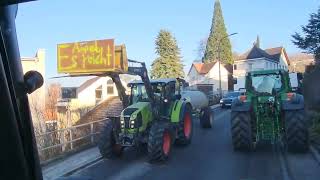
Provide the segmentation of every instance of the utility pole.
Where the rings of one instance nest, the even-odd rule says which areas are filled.
[[[218,40],[218,54],[219,70],[219,94],[220,98],[222,98],[222,94],[221,81],[221,41],[226,38],[237,34],[239,33],[233,33],[231,34],[230,34]]]

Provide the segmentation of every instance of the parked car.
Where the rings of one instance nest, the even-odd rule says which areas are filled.
[[[239,97],[237,96],[244,95],[244,92],[240,92],[236,91],[234,92],[229,92],[223,96],[224,97],[220,100],[220,104],[222,108],[231,107],[232,101],[237,98]]]

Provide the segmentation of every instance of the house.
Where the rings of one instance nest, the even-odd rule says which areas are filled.
[[[215,62],[207,63],[196,63],[198,62],[193,63],[188,73],[186,78],[190,85],[191,86],[197,85],[198,86],[209,86],[214,91],[219,91],[219,64],[216,60]],[[222,91],[225,91],[232,90],[233,86],[230,86],[230,77],[232,77],[232,65],[226,65],[221,63],[220,69],[221,73],[221,87]]]
[[[57,105],[56,104],[57,110],[58,120],[62,122],[67,121],[67,125],[73,124],[76,122],[88,112],[102,103],[112,98],[110,97],[118,96],[117,88],[110,77],[106,76],[106,77],[89,77],[84,77],[80,78],[72,77],[60,78],[59,82],[61,85],[61,99],[59,99]],[[130,81],[137,78],[136,76],[121,75],[121,80],[124,87],[129,91],[127,84]]]
[[[98,105],[100,103],[105,100],[109,97],[113,96],[117,96],[117,90],[115,85],[110,77],[93,77],[76,86],[74,85],[69,86],[67,85],[62,84],[61,91],[61,102],[68,102],[72,101],[78,105],[80,107],[90,107]],[[68,78],[71,79],[68,81],[72,81],[72,78]],[[122,83],[125,84],[125,82]]]
[[[289,70],[288,69],[289,64],[290,66],[290,62],[287,54],[284,47],[277,47],[265,49],[261,49],[259,43],[259,41],[257,41],[250,50],[241,55],[236,59],[234,60],[233,71],[233,77],[237,78],[238,83],[234,85],[234,89],[237,90],[240,88],[244,88],[245,86],[245,76],[247,72],[258,70],[279,69]]]

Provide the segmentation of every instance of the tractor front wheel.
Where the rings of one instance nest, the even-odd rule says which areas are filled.
[[[187,145],[191,143],[191,141],[193,134],[193,125],[192,116],[191,107],[187,107],[184,113],[182,120],[179,122],[177,132],[177,137],[175,143],[181,145]]]
[[[253,150],[252,149],[253,145],[252,134],[251,122],[250,113],[248,112],[231,112],[231,125],[232,141],[234,150],[247,151]]]
[[[115,139],[113,132],[113,126],[112,121],[107,121],[102,132],[100,136],[100,139],[98,143],[98,147],[103,158],[112,159],[122,156],[123,148],[120,144],[116,144]]]
[[[305,118],[305,114],[304,110],[293,110],[289,111],[285,111],[284,115],[285,119],[285,134],[286,144],[289,152],[305,152],[308,150],[309,144],[309,135],[307,126],[307,122]]]
[[[202,128],[212,128],[214,116],[213,117],[213,113],[210,107],[205,107],[207,108],[202,109],[200,113],[200,123]]]
[[[148,141],[148,158],[150,162],[158,162],[167,160],[169,156],[171,150],[171,146],[173,141],[172,136],[172,132],[168,123],[161,122],[157,122],[152,125],[152,126],[150,130]]]

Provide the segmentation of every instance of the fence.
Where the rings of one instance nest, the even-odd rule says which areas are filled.
[[[40,160],[42,162],[52,159],[69,152],[78,150],[87,146],[91,146],[96,144],[99,134],[102,129],[104,122],[108,120],[107,118],[101,120],[95,121],[74,126],[49,132],[36,136],[37,141]]]

